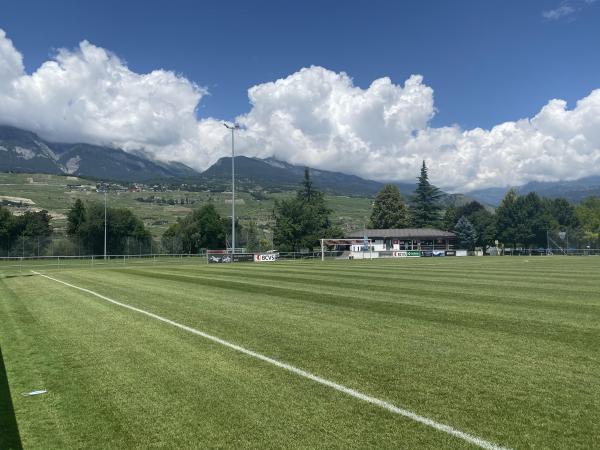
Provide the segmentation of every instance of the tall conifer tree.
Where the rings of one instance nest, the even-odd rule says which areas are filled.
[[[441,209],[440,200],[442,193],[438,188],[430,183],[428,179],[428,170],[425,161],[423,161],[420,175],[418,178],[418,184],[414,194],[412,208],[411,207],[413,226],[418,228],[431,227],[435,228],[440,226],[440,215]]]

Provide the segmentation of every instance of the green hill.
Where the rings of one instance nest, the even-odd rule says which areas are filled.
[[[0,188],[2,196],[29,199],[35,204],[18,206],[19,201],[11,202],[13,211],[23,211],[27,208],[47,209],[53,216],[52,224],[60,234],[66,223],[66,213],[75,200],[80,198],[86,201],[103,201],[103,195],[95,190],[96,186],[95,182],[79,177],[44,174],[16,174],[0,173]],[[148,187],[140,192],[114,191],[109,194],[108,201],[112,206],[131,208],[144,222],[155,236],[160,236],[169,225],[185,215],[193,208],[212,201],[222,216],[229,216],[231,208],[231,194],[227,192],[213,192],[180,190],[154,191]],[[265,193],[259,196],[248,192],[236,192],[236,215],[242,222],[252,220],[263,226],[270,223],[275,200],[288,197],[296,193],[291,190],[273,193]],[[335,223],[348,230],[363,227],[369,215],[372,199],[363,197],[351,197],[326,194],[327,201],[334,211],[333,216]]]

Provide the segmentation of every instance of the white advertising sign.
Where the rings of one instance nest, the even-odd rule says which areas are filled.
[[[421,254],[421,252],[417,250],[410,250],[408,251],[396,251],[392,252],[392,256],[395,257],[419,257]]]
[[[278,254],[272,253],[274,254],[256,254],[255,257],[255,262],[273,262],[277,260],[278,258]]]

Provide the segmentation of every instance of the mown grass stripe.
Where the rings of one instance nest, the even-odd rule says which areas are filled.
[[[507,448],[474,435],[464,432],[446,424],[433,420],[369,395],[311,373],[304,370],[243,347],[207,333],[142,309],[115,300],[93,291],[38,272],[31,271],[37,275],[89,294],[116,305],[133,311],[176,327],[246,355],[265,362],[340,392],[407,418],[437,430],[456,437],[487,450],[508,450]]]
[[[520,309],[526,309],[533,307],[543,310],[556,311],[573,311],[573,303],[577,302],[577,312],[581,313],[586,312],[591,314],[600,313],[600,303],[581,303],[581,294],[595,294],[597,289],[579,290],[575,293],[570,289],[530,283],[519,287],[524,289],[512,293],[508,297],[500,284],[496,284],[498,289],[483,290],[479,287],[465,286],[465,281],[440,279],[429,279],[413,277],[409,279],[396,279],[394,285],[380,283],[370,275],[368,280],[346,279],[342,277],[334,278],[323,276],[317,276],[303,271],[291,272],[272,272],[262,273],[258,278],[255,273],[242,270],[227,271],[211,272],[211,276],[221,279],[244,280],[257,280],[257,283],[264,284],[270,283],[280,287],[282,282],[294,285],[312,286],[316,289],[350,289],[367,293],[373,293],[394,294],[398,297],[407,298],[432,294],[436,296],[443,296],[444,301],[466,302],[476,304],[508,306]],[[564,293],[560,300],[553,301],[532,297],[529,292],[533,289],[538,293]],[[199,272],[191,270],[173,272],[173,270],[163,269],[150,271],[154,273],[194,276]],[[419,281],[433,281],[441,283],[429,284],[424,284]],[[568,302],[568,296],[573,298]],[[486,287],[492,285],[488,283]]]
[[[501,316],[492,312],[483,312],[460,310],[448,310],[444,305],[424,304],[413,302],[400,302],[393,298],[385,299],[370,298],[320,291],[322,292],[309,291],[301,286],[292,287],[275,286],[245,281],[224,280],[208,276],[176,274],[167,274],[159,272],[150,272],[127,269],[128,274],[144,278],[161,279],[168,281],[179,282],[249,294],[250,293],[277,298],[321,305],[333,306],[363,312],[406,318],[426,322],[452,325],[463,328],[480,330],[490,333],[501,333],[560,342],[566,345],[575,346],[586,344],[596,345],[600,343],[600,336],[596,328],[580,327],[562,323],[550,324],[546,321],[523,316],[513,317]]]

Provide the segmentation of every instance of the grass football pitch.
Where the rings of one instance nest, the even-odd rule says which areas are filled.
[[[485,448],[600,448],[600,257],[489,257],[356,261],[249,263],[210,266],[197,259],[178,261],[115,262],[102,265],[22,266],[16,272],[0,265],[0,449],[145,448],[477,448],[478,443]],[[21,394],[43,389],[48,393],[32,396]]]

